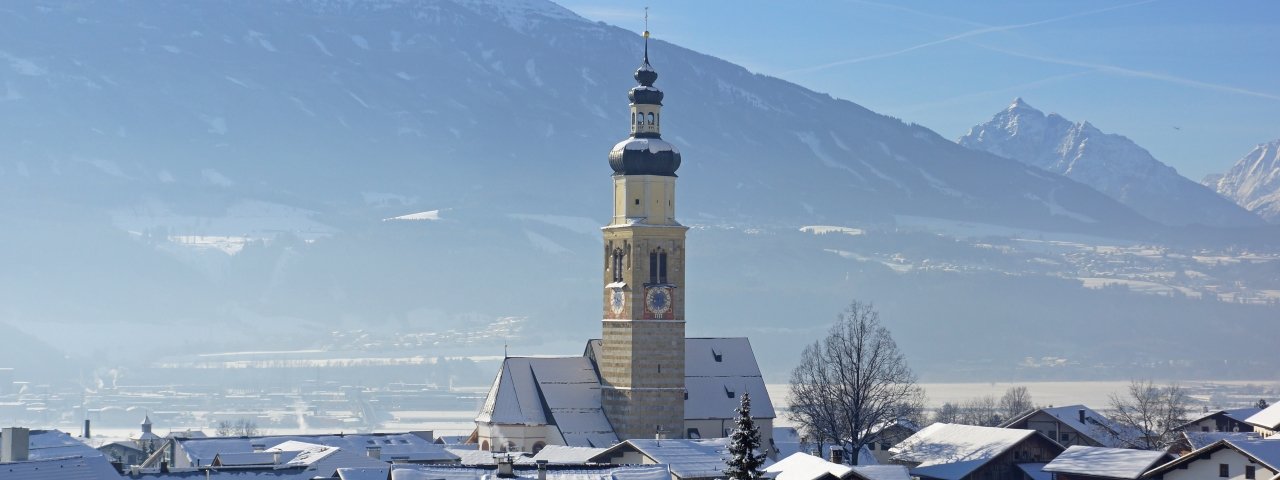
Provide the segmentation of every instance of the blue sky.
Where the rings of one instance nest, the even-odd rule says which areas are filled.
[[[932,129],[952,140],[989,118],[1019,95],[1039,110],[1059,113],[1073,121],[1089,121],[1105,132],[1125,135],[1192,180],[1226,169],[1256,144],[1280,137],[1280,1],[1219,2],[1166,0],[1112,1],[891,1],[563,0],[559,3],[586,17],[638,31],[643,30],[643,6],[650,6],[650,30],[659,38],[742,65],[752,71],[781,78]],[[654,52],[654,64],[660,68],[661,52]]]

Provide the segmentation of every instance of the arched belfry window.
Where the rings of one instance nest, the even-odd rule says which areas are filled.
[[[651,112],[647,114],[648,120],[648,125],[653,126],[655,123],[655,118],[654,113]]]
[[[649,283],[654,284],[664,284],[668,283],[667,274],[667,254],[663,249],[659,248],[650,253]]]
[[[620,282],[624,281],[623,274],[623,253],[621,249],[615,249],[612,255],[612,260],[611,265],[613,281],[616,282]]]

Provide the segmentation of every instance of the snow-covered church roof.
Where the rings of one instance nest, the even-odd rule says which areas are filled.
[[[603,447],[615,444],[618,440],[602,409],[599,379],[590,361],[584,357],[516,357],[505,359],[476,420],[481,423],[517,425],[555,425],[567,446]]]

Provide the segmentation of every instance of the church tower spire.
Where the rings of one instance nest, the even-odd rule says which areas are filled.
[[[646,25],[644,58],[634,77],[638,84],[627,93],[630,101],[630,136],[614,146],[608,158],[613,172],[613,217],[603,231],[605,247],[603,275],[603,329],[599,367],[602,379],[602,401],[605,412],[620,439],[651,438],[656,434],[669,438],[684,438],[685,365],[684,268],[686,227],[675,220],[675,180],[681,161],[679,150],[661,138],[661,110],[664,93],[653,85],[659,76],[649,62]]]

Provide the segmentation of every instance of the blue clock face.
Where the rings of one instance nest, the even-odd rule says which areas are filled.
[[[622,311],[625,304],[625,296],[621,290],[615,290],[611,293],[610,306],[614,314],[620,314]]]
[[[665,288],[654,288],[649,290],[646,295],[646,305],[649,311],[654,314],[661,315],[667,313],[671,306],[671,301],[670,292]]]

